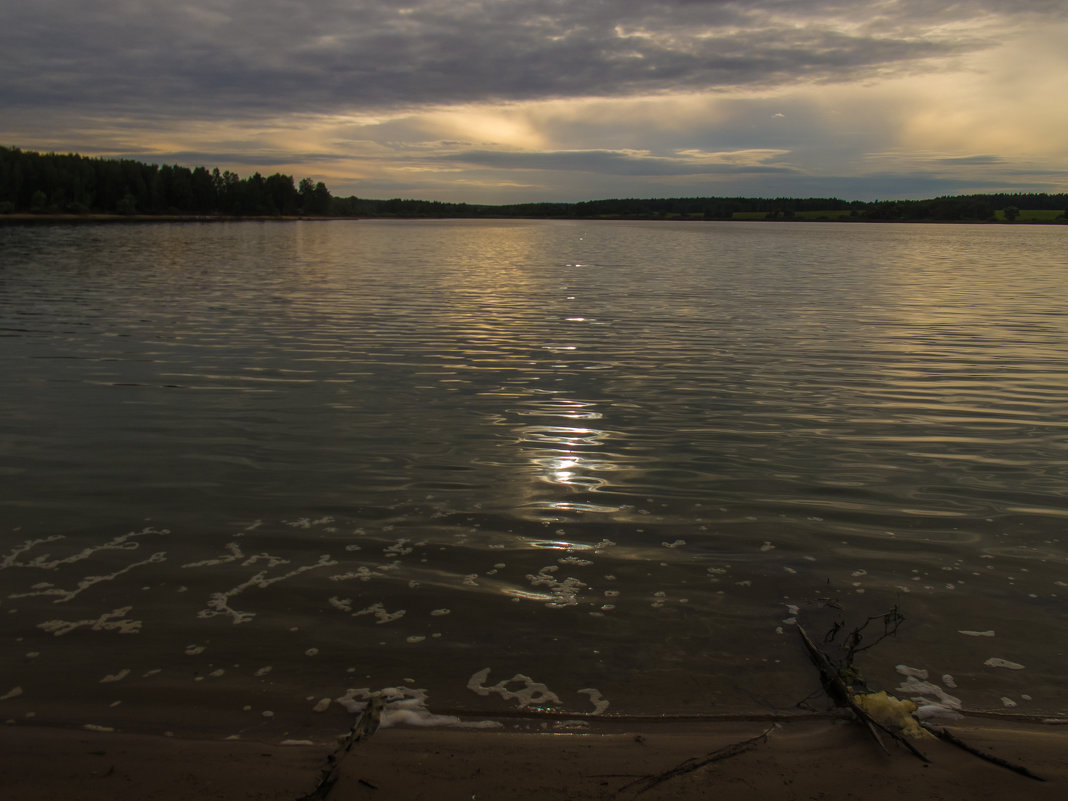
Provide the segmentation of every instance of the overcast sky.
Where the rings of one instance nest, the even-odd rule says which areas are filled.
[[[922,197],[978,191],[1068,191],[1068,2],[1062,0],[335,0],[0,0],[0,141],[26,149],[128,157],[157,162],[324,179],[334,194],[486,202],[702,195],[835,196],[851,199]]]

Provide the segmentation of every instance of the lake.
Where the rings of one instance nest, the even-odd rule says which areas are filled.
[[[820,636],[831,603],[852,626],[897,607],[905,623],[857,659],[871,685],[894,691],[920,669],[903,696],[957,701],[965,710],[1033,717],[1068,716],[1068,280],[1066,227],[775,223],[363,221],[0,227],[0,520],[0,720],[218,736],[309,737],[346,730],[369,693],[385,690],[397,714],[414,722],[559,721],[581,715],[699,717],[793,714],[820,705],[818,677],[798,641],[797,618]]]

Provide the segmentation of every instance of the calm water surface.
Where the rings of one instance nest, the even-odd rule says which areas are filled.
[[[0,637],[0,719],[169,731],[301,736],[344,730],[367,693],[388,688],[400,707],[473,719],[516,711],[684,716],[789,711],[819,687],[792,623],[829,598],[857,621],[897,605],[907,619],[897,636],[866,653],[861,665],[873,683],[894,691],[900,663],[929,671],[929,682],[970,709],[1035,716],[1068,715],[1065,645],[1068,638],[1068,229],[1029,227],[695,223],[332,222],[0,228]]]

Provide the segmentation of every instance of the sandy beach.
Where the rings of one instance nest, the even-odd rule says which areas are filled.
[[[399,727],[384,729],[354,747],[342,761],[340,777],[326,798],[341,801],[368,799],[456,801],[478,799],[705,799],[714,796],[733,799],[895,799],[907,796],[928,799],[1062,798],[1068,775],[1068,727],[988,720],[970,721],[952,731],[977,749],[1026,766],[1047,781],[1032,780],[936,740],[920,743],[929,765],[894,745],[884,754],[859,725],[847,721],[815,720],[783,723],[749,750],[667,778],[655,785],[641,779],[666,774],[690,759],[699,762],[718,750],[760,735],[770,724],[757,720],[710,724],[642,722],[599,724],[596,729],[541,734]],[[260,801],[296,801],[314,789],[332,742],[295,745],[250,741],[209,741],[17,725],[2,728],[0,782],[8,798],[30,801],[77,798],[83,801],[253,799]]]

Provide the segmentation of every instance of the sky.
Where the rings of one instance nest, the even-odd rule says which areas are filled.
[[[1061,0],[365,0],[0,0],[0,145],[232,170],[242,175],[279,172],[324,181],[335,195],[491,203],[678,196],[822,196],[871,200],[1001,191],[1068,192],[1068,2]]]

